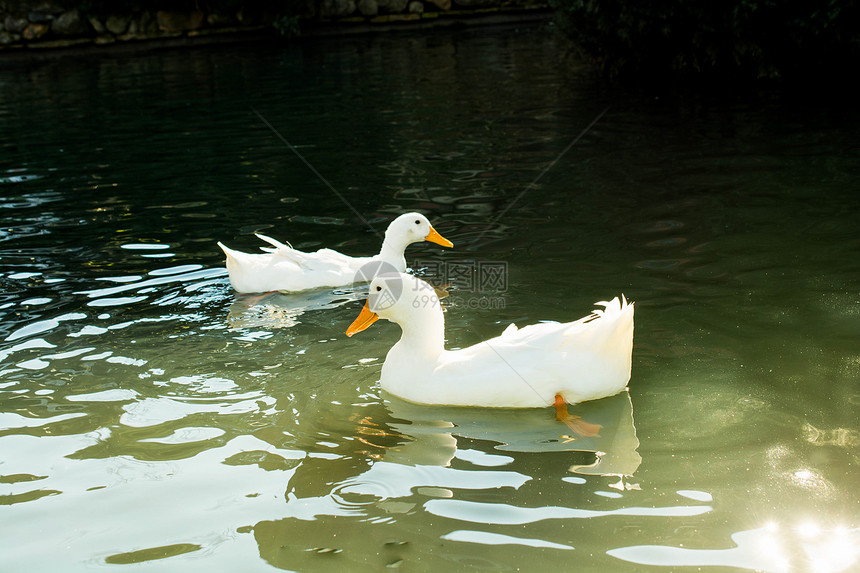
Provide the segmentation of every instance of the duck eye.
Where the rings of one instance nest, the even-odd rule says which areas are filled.
[[[380,292],[382,290],[381,287],[382,286],[377,286],[376,289],[377,292]]]
[[[420,225],[420,220],[415,220],[415,224],[417,225]]]

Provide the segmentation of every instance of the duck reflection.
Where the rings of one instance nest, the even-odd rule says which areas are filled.
[[[352,301],[360,300],[366,294],[359,288],[344,288],[342,289],[323,289],[293,293],[270,292],[259,294],[237,294],[228,309],[227,324],[234,329],[266,328],[270,329],[289,328],[301,323],[300,317],[306,313],[317,310],[333,309]]]
[[[309,454],[291,474],[287,485],[285,511],[281,519],[261,521],[247,530],[253,533],[262,558],[275,567],[303,570],[322,565],[333,557],[353,570],[378,570],[415,557],[417,539],[436,539],[449,532],[447,523],[436,523],[423,507],[431,499],[496,495],[500,492],[519,492],[515,495],[530,499],[535,495],[563,495],[564,477],[571,472],[598,476],[631,476],[641,464],[629,393],[625,391],[615,396],[571,407],[571,413],[601,427],[598,435],[576,436],[547,409],[512,410],[422,407],[385,394],[382,401],[360,407],[326,405],[316,413],[323,418],[350,419],[350,427],[338,429],[350,434],[328,453]],[[557,476],[549,490],[538,484],[539,476]],[[406,523],[424,524],[421,532],[403,530]],[[522,487],[532,481],[535,491]],[[353,415],[341,416],[348,407]],[[546,501],[544,496],[527,503]]]
[[[495,450],[518,452],[580,452],[593,459],[588,463],[577,463],[568,468],[575,473],[589,475],[603,475],[632,476],[640,465],[639,444],[634,424],[632,402],[628,391],[610,397],[569,407],[571,414],[599,427],[596,434],[584,435],[572,433],[569,428],[541,409],[506,410],[467,408],[429,408],[404,401],[387,394],[386,404],[394,417],[402,421],[388,424],[396,431],[409,438],[408,442],[386,451],[385,460],[414,465],[434,465],[447,466],[457,455],[457,437],[484,440],[496,442]]]

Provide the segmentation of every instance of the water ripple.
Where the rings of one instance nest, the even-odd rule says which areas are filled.
[[[377,462],[366,472],[360,476],[345,481],[339,489],[345,493],[356,493],[373,496],[379,499],[410,496],[414,488],[423,487],[435,487],[479,490],[501,487],[509,487],[517,489],[532,478],[528,476],[510,471],[486,471],[458,470],[446,467],[434,466],[405,466],[397,463]]]
[[[574,549],[573,546],[537,539],[530,539],[495,533],[471,530],[455,530],[440,537],[447,540],[488,545],[522,545],[530,547],[570,550]]]
[[[98,298],[113,295],[132,290],[178,282],[187,282],[202,278],[212,278],[226,276],[227,272],[224,268],[198,270],[199,266],[194,270],[190,271],[185,266],[176,272],[170,272],[175,269],[162,269],[150,272],[150,276],[161,277],[137,282],[130,282],[120,286],[80,291],[74,294],[83,294],[91,298]],[[128,298],[141,300],[147,297],[130,297]],[[98,304],[95,302],[90,302],[90,307]]]
[[[166,422],[183,419],[194,414],[205,413],[210,413],[222,415],[252,413],[261,411],[263,405],[272,403],[266,397],[256,393],[243,396],[235,396],[231,397],[233,401],[227,401],[222,395],[208,402],[179,400],[165,397],[147,398],[123,406],[124,413],[120,418],[120,423],[126,426],[135,427],[144,427],[155,426]]]
[[[86,314],[80,313],[68,313],[55,318],[39,321],[29,324],[12,332],[4,341],[13,341],[22,338],[51,331],[57,328],[61,322],[65,321],[78,320],[86,318]]]
[[[521,507],[505,504],[496,504],[459,500],[430,500],[424,504],[427,511],[438,516],[478,523],[499,524],[526,524],[549,519],[584,519],[616,515],[662,517],[676,517],[700,515],[712,511],[712,506],[629,507],[620,508],[612,510],[590,510],[555,506],[535,507]]]

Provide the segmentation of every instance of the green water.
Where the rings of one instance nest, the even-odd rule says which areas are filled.
[[[791,96],[770,90],[736,95],[626,92],[600,84],[544,29],[503,28],[309,41],[286,46],[257,45],[0,63],[0,571],[119,571],[378,571],[388,566],[405,571],[682,571],[686,570],[853,571],[860,560],[860,426],[860,216],[860,116],[850,98]],[[580,318],[597,302],[623,293],[637,304],[633,370],[628,393],[571,408],[603,428],[599,438],[577,438],[554,420],[552,410],[505,411],[417,407],[379,393],[380,364],[399,333],[384,322],[348,340],[343,333],[363,304],[360,287],[293,295],[235,296],[229,285],[217,241],[252,252],[258,230],[306,250],[326,246],[359,256],[377,252],[387,220],[412,209],[424,212],[455,249],[414,244],[406,259],[438,279],[472,264],[504,269],[504,286],[457,283],[446,303],[447,347],[462,347],[499,334],[507,324]]]

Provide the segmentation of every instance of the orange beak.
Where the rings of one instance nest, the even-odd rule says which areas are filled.
[[[430,225],[430,230],[423,240],[435,243],[441,245],[445,247],[453,247],[453,243],[443,237]]]
[[[366,301],[359,315],[348,328],[345,333],[349,337],[368,328],[372,324],[379,319],[378,315],[370,310]]]

